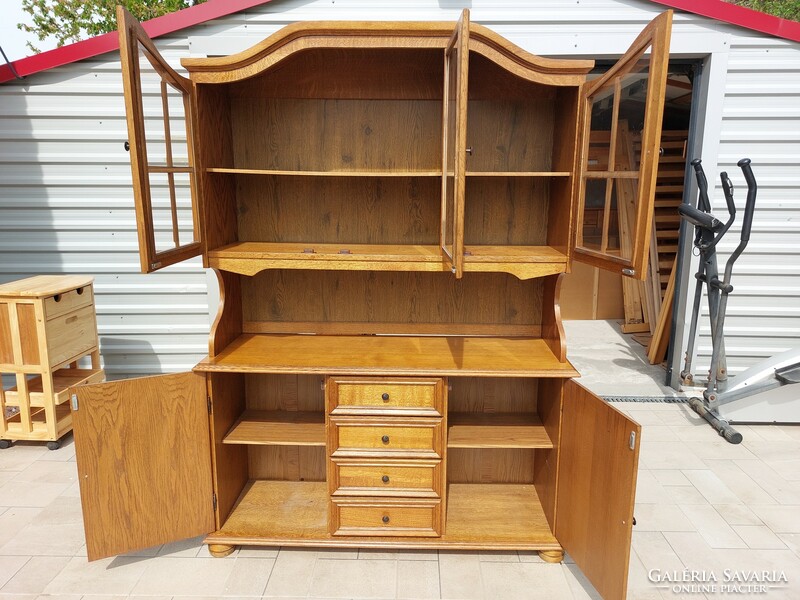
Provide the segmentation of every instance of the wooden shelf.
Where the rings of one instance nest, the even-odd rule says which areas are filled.
[[[324,414],[320,412],[272,411],[247,410],[233,426],[222,441],[226,444],[272,445],[307,446],[325,446],[326,442],[325,433]]]
[[[293,170],[271,169],[251,169],[214,167],[205,169],[209,173],[220,173],[250,175],[308,176],[315,177],[442,177],[442,171],[434,169],[392,170],[387,169],[365,170]]]
[[[327,525],[329,497],[326,482],[303,482],[251,480],[245,487],[236,505],[220,530],[207,536],[206,543],[261,545],[417,548],[561,550],[560,546],[551,531],[534,486],[530,484],[453,484],[449,486],[445,534],[441,538],[421,537],[354,537],[329,535]]]
[[[245,275],[254,275],[265,269],[358,270],[378,270],[450,272],[451,268],[438,245],[348,244],[248,242],[238,242],[209,251],[209,267]],[[548,246],[497,246],[469,245],[465,247],[464,271],[477,271],[509,272],[523,279],[565,272],[567,259],[565,254],[559,250]]]
[[[557,172],[549,171],[468,171],[464,174],[468,177],[568,177],[572,175],[572,173],[567,171],[561,171]]]
[[[308,374],[445,376],[574,377],[579,374],[568,361],[559,362],[542,338],[521,337],[386,336],[243,334],[217,356],[204,358],[193,370],[201,372],[247,372]]]
[[[53,372],[53,395],[56,405],[61,404],[69,400],[69,387],[103,381],[105,372],[101,369],[73,369],[67,368]],[[41,407],[45,406],[45,398],[43,392],[41,376],[35,376],[28,381],[28,386],[31,406]],[[19,400],[16,385],[5,392],[6,404],[10,406],[19,406]]]
[[[499,414],[477,413],[449,413],[448,418],[448,448],[553,448],[553,444],[546,432],[538,416],[533,413],[503,413]]]

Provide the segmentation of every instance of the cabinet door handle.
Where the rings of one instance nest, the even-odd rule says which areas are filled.
[[[388,435],[383,435],[381,439],[384,444],[388,444],[390,440],[390,439]]]

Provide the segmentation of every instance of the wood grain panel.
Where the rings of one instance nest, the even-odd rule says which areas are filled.
[[[271,98],[400,99],[439,100],[442,96],[441,82],[443,77],[441,50],[426,48],[366,49],[316,48],[287,57],[279,66],[263,74],[229,86],[231,95],[238,97]]]
[[[489,415],[476,413],[452,413],[448,414],[448,435],[447,444],[448,448],[552,448],[553,444],[537,415],[529,413],[502,413]]]
[[[475,449],[449,448],[447,455],[447,479],[449,483],[532,483],[534,479],[534,458],[536,450],[528,449]]]
[[[555,528],[556,495],[558,470],[559,444],[561,429],[561,416],[563,381],[551,379],[540,379],[539,384],[539,398],[538,413],[548,437],[553,442],[553,449],[536,451],[534,467],[534,482],[545,515],[551,528]]]
[[[331,495],[390,496],[441,497],[443,492],[442,462],[437,460],[397,460],[360,458],[356,459],[340,459],[331,460],[330,478],[328,482]]]
[[[92,287],[93,286],[89,285],[64,292],[44,299],[44,312],[48,320],[84,306],[92,305],[94,301]]]
[[[50,366],[55,366],[80,357],[97,345],[96,320],[94,306],[90,305],[79,309],[72,313],[59,316],[47,321],[46,328],[46,344]],[[23,355],[25,355],[26,343],[23,336]]]
[[[286,481],[293,481],[324,482],[326,478],[326,450],[324,446],[248,446],[250,478]]]
[[[39,350],[39,333],[36,320],[36,313],[34,304],[16,302],[9,305],[17,312],[17,328],[23,365],[39,365],[42,361]],[[86,348],[86,340],[74,346],[70,338],[59,335],[58,344],[66,344],[72,348],[79,347]],[[58,333],[62,331],[61,326],[55,326],[53,333]],[[43,348],[50,345],[51,340],[47,339]],[[94,319],[94,310],[90,309],[92,319]],[[56,364],[51,356],[50,364]],[[84,314],[83,325],[85,325],[86,318]],[[70,354],[67,359],[75,354]],[[63,351],[58,354],[63,355]]]
[[[412,414],[424,416],[440,416],[444,415],[445,398],[444,383],[441,378],[432,379],[418,378],[404,380],[400,379],[380,378],[357,379],[347,378],[329,378],[327,383],[328,395],[328,411],[332,414],[381,414],[398,416]]]
[[[468,177],[466,184],[466,198],[464,224],[465,245],[504,245],[543,246],[547,245],[548,229],[548,203],[551,178],[535,177]]]
[[[542,338],[559,361],[566,361],[566,336],[562,321],[559,300],[564,273],[547,277],[544,281],[542,324]]]
[[[324,416],[323,412],[277,411],[264,411],[246,410],[224,437],[224,444],[234,444],[320,446],[325,446],[326,440],[325,433]]]
[[[78,397],[78,410],[73,411],[76,453],[88,557],[93,560],[202,534],[214,530],[208,418],[205,393],[205,377],[191,372],[84,386],[74,390]]]
[[[448,394],[448,408],[450,412],[465,413],[471,412],[484,413],[500,413],[535,412],[537,404],[537,380],[526,378],[495,378],[453,377],[448,380],[450,387]]]
[[[441,102],[408,100],[271,99],[243,97],[231,98],[231,110],[234,152],[234,166],[241,168],[261,168],[295,170],[382,169],[436,169],[440,164]]]
[[[441,502],[437,500],[388,499],[368,498],[339,498],[332,499],[331,510],[331,528],[333,535],[360,536],[408,536],[412,537],[429,536],[440,536],[442,528],[442,511]]]
[[[358,244],[436,244],[438,240],[439,212],[439,179],[431,177],[326,177],[238,175],[236,179],[238,202],[238,241]],[[215,175],[219,177],[234,177],[230,175]]]
[[[219,304],[216,317],[211,329],[209,340],[209,356],[213,357],[222,351],[242,333],[242,301],[240,277],[235,274],[215,269],[214,273],[216,274],[219,287]]]
[[[445,434],[443,420],[438,418],[394,417],[389,418],[369,417],[331,416],[328,422],[328,447],[330,455],[334,457],[377,457],[440,458],[444,456]]]
[[[542,281],[538,279],[522,281],[510,275],[494,273],[466,274],[460,281],[447,274],[392,272],[312,272],[296,270],[273,270],[243,280],[244,321],[354,322],[428,324],[487,324],[539,325],[541,321]]]
[[[323,385],[324,381],[323,377],[291,374],[282,375],[250,374],[245,378],[245,385],[248,409],[266,411],[304,411],[324,413],[325,405]]]
[[[0,364],[15,364],[12,342],[12,332],[10,322],[9,310],[13,310],[15,305],[8,302],[0,302]]]
[[[574,381],[564,383],[563,414],[559,463],[555,534],[561,544],[604,598],[625,598],[631,539],[633,511],[641,429],[639,425]],[[629,447],[631,433],[635,434],[634,447]]]

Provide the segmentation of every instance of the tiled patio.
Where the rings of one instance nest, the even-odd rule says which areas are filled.
[[[50,452],[43,445],[19,443],[0,453],[0,600],[47,598],[216,598],[220,597],[528,599],[595,598],[596,593],[570,560],[560,565],[545,564],[532,552],[390,552],[243,548],[225,559],[211,558],[199,538],[89,564],[86,560],[72,437],[59,450]],[[671,582],[651,582],[647,573],[683,574],[685,569],[697,571],[707,582],[692,585],[723,585],[726,572],[743,576],[743,571],[768,571],[774,579],[782,574],[786,581],[760,583],[769,589],[760,593],[728,592],[727,597],[800,598],[800,426],[740,426],[745,442],[730,446],[683,404],[622,402],[615,405],[643,425],[636,512],[628,597],[641,599],[718,597],[719,593],[692,590],[674,593]],[[599,394],[624,396],[672,394],[659,383],[664,371],[644,365],[643,350],[620,335],[606,322],[567,323],[570,359],[584,375],[584,383]]]

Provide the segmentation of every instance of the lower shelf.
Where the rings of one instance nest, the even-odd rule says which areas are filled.
[[[39,407],[33,407],[30,412],[31,431],[27,431],[23,426],[21,414],[19,412],[8,418],[5,431],[0,423],[0,438],[21,441],[55,441],[72,429],[72,415],[69,404],[55,405],[55,421],[52,431],[46,418],[45,408]]]
[[[104,380],[104,371],[100,369],[80,369],[64,368],[53,373],[53,398],[56,404],[61,404],[69,400],[69,389],[74,386],[100,382]],[[44,407],[46,400],[43,392],[42,377],[38,375],[28,380],[28,389],[31,406]],[[5,392],[5,403],[10,406],[18,406],[20,401],[17,387],[15,386]]]
[[[423,548],[560,550],[561,546],[552,534],[534,486],[529,484],[450,484],[448,488],[445,534],[439,538],[419,537],[353,537],[329,535],[327,526],[329,497],[326,483],[252,480],[245,487],[235,507],[221,529],[205,538],[209,544],[252,545]]]

